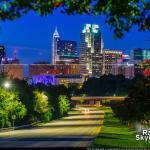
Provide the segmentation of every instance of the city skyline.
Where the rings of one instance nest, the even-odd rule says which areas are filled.
[[[34,13],[30,13],[12,22],[8,21],[0,23],[2,28],[0,32],[1,33],[0,43],[5,45],[8,57],[13,57],[13,50],[16,49],[17,51],[17,55],[21,60],[22,63],[32,63],[35,61],[43,60],[47,61],[51,61],[52,51],[51,45],[52,41],[52,36],[56,25],[61,36],[65,40],[72,40],[77,42],[77,49],[79,53],[80,33],[84,24],[89,23],[94,23],[99,25],[101,30],[104,42],[104,48],[124,50],[123,52],[128,54],[132,48],[146,48],[150,47],[150,42],[148,42],[149,38],[150,40],[149,31],[144,32],[140,32],[136,31],[136,27],[133,28],[130,33],[125,33],[123,39],[119,39],[115,40],[113,38],[113,32],[109,28],[104,22],[102,17],[97,17],[85,15],[68,16],[55,12],[54,14],[47,17],[41,17]],[[17,38],[13,38],[15,34]],[[33,60],[33,55],[35,56]]]

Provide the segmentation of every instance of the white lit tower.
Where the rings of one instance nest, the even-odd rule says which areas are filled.
[[[94,24],[85,24],[81,34],[80,47],[80,73],[83,75],[93,76],[97,77],[101,76],[102,72],[103,64],[103,49],[104,45],[101,33],[99,26],[100,25]]]
[[[101,35],[101,53],[103,53],[104,45],[104,41]]]
[[[60,39],[59,32],[58,34],[57,28],[56,26],[53,36],[52,45],[52,64],[55,65],[56,63],[57,60],[58,62],[59,57],[57,53],[57,48],[58,50],[57,45],[57,44]]]

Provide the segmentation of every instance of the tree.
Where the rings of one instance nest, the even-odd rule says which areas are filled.
[[[37,91],[35,91],[33,92],[34,96],[34,109],[37,113],[42,114],[48,111],[48,99],[46,95],[43,95],[45,94]]]
[[[69,83],[68,86],[68,90],[71,96],[76,95],[76,96],[81,94],[81,85],[78,83]]]
[[[123,121],[130,123],[137,121],[142,123],[143,122],[147,122],[147,125],[150,121],[150,86],[150,79],[148,78],[141,78],[141,80],[137,80],[137,81],[132,87],[129,92],[128,97],[125,101],[121,102],[118,103],[113,106],[112,107],[112,108],[117,116]]]
[[[38,84],[34,87],[39,90],[38,91],[42,92],[43,91],[45,92],[48,97],[49,105],[50,103],[53,108],[53,114],[52,118],[53,117],[52,119],[56,119],[60,118],[59,102],[58,98],[60,94],[65,93],[66,93],[66,87],[60,85],[56,86],[50,85],[47,86],[41,83]]]
[[[0,11],[0,19],[4,21],[7,20],[13,20],[19,17],[20,17],[30,11],[33,11],[38,13],[42,16],[48,16],[46,15],[51,14],[57,9],[62,13],[69,14],[67,15],[82,14],[86,14],[101,15],[105,16],[105,21],[110,27],[114,32],[115,36],[120,38],[124,35],[123,34],[124,31],[129,32],[129,31],[133,25],[137,25],[139,31],[143,31],[148,30],[150,29],[150,13],[149,15],[150,7],[150,2],[145,0],[96,0],[98,1],[92,0],[83,0],[85,1],[77,0],[69,0],[53,0],[55,1],[49,0],[11,0],[7,1],[5,0],[1,0],[0,5],[1,6]]]
[[[25,116],[26,112],[26,109],[24,105],[22,104],[20,100],[17,92],[9,91],[5,90],[7,89],[0,88],[0,121],[1,127],[8,126],[14,126],[14,123],[16,119],[21,119]]]
[[[64,95],[60,95],[59,97],[59,101],[60,113],[61,117],[62,116],[66,115],[69,110],[70,110],[70,106],[68,97]]]
[[[19,97],[21,101],[25,106],[27,109],[27,113],[26,115],[21,122],[17,122],[18,124],[22,124],[22,121],[25,125],[26,124],[34,122],[34,119],[33,114],[34,116],[33,107],[33,98],[32,91],[33,91],[32,87],[28,85],[27,81],[24,80],[15,79],[11,80],[12,85],[11,83],[11,85],[13,90],[18,92],[19,96]]]
[[[117,75],[117,76],[109,74],[110,75],[104,75],[99,78],[94,78],[96,77],[90,78],[86,81],[84,82],[83,87],[83,92],[89,95],[96,96],[113,96],[114,94],[116,95],[123,96],[127,95],[128,91],[131,86],[132,82],[130,79],[126,79],[123,75]]]
[[[2,71],[1,72],[1,67],[3,67],[3,65],[0,65],[0,85],[2,86],[3,85],[5,80],[8,78],[7,73],[6,73]]]
[[[135,118],[140,121],[144,120],[149,121],[150,119],[147,120],[145,117],[145,115],[147,116],[150,112],[150,84],[150,80],[149,78],[145,78],[142,80],[137,82],[130,91],[129,93],[129,97],[126,103],[128,103],[128,105],[130,105],[134,106],[131,111],[132,115],[133,114],[134,118]],[[136,113],[133,113],[134,111]]]
[[[38,118],[39,116],[42,121],[47,121],[51,120],[52,116],[52,110],[53,110],[52,106],[50,106],[48,102],[48,97],[43,93],[45,92],[39,92],[38,90],[34,90],[36,91],[33,91],[33,96],[34,94],[33,99],[34,111],[35,111]]]

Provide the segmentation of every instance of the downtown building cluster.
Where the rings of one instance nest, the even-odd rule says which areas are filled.
[[[98,25],[94,24],[85,24],[81,33],[80,38],[80,49],[79,56],[77,56],[77,51],[75,47],[76,43],[75,45],[74,43],[74,48],[71,49],[73,50],[69,50],[69,46],[66,52],[62,46],[60,49],[60,44],[62,40],[61,41],[60,36],[57,30],[57,28],[55,31],[53,35],[52,50],[52,65],[59,67],[62,64],[66,65],[73,66],[76,64],[76,71],[73,73],[79,73],[82,77],[86,78],[91,77],[99,77],[105,74],[112,74],[112,63],[117,61],[117,60],[122,58],[122,51],[116,50],[114,50],[104,49],[104,44],[100,29]],[[67,45],[73,45],[73,44],[69,43],[69,41],[66,41]],[[71,56],[69,51],[73,52],[71,54]],[[63,52],[63,51],[65,51],[65,56]],[[63,62],[62,60],[63,57]]]
[[[150,49],[142,49],[138,48],[132,50],[130,55],[123,54],[121,50],[108,49],[104,47],[104,43],[101,31],[99,25],[95,24],[85,24],[81,32],[80,37],[80,49],[78,55],[77,46],[77,42],[70,40],[63,40],[58,31],[56,27],[52,39],[51,50],[52,48],[52,59],[51,64],[47,63],[43,63],[29,64],[29,75],[28,80],[30,84],[34,84],[41,83],[48,84],[50,83],[54,85],[61,84],[68,86],[69,83],[76,83],[81,84],[90,77],[101,77],[102,75],[106,75],[110,74],[117,75],[122,74],[127,78],[132,79],[137,74],[143,74],[148,75],[149,69],[148,71],[150,65],[146,65],[149,61],[146,60],[150,59]],[[6,64],[10,67],[7,69],[8,74],[15,78],[23,79],[23,65],[19,64],[19,62],[16,62],[16,58],[10,62],[6,61],[6,54],[5,49],[2,45],[0,48],[0,58],[1,64]],[[14,67],[11,67],[7,64],[10,64]]]
[[[80,37],[80,45],[79,56],[77,53],[77,44],[75,41],[67,40],[62,40],[62,39],[56,27],[53,35],[52,46],[52,65],[47,65],[47,69],[43,70],[42,64],[41,66],[40,63],[38,68],[36,64],[35,69],[33,66],[30,68],[31,72],[30,77],[33,77],[32,80],[35,84],[42,80],[45,83],[50,82],[48,81],[50,78],[52,84],[63,84],[67,85],[70,83],[78,83],[82,84],[84,81],[90,77],[101,77],[102,75],[106,75],[110,74],[117,75],[121,74],[130,79],[134,78],[137,72],[137,68],[135,66],[140,62],[137,62],[136,58],[125,54],[120,50],[116,50],[108,49],[104,48],[104,43],[100,29],[98,24],[85,24],[81,32]],[[149,49],[145,50],[149,52]],[[148,55],[147,58],[150,58]],[[36,72],[38,69],[39,68],[38,72]],[[137,50],[135,49],[133,52]]]

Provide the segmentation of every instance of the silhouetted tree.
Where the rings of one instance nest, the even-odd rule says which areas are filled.
[[[115,76],[110,74],[108,75],[104,75],[99,78],[89,78],[83,85],[83,92],[89,95],[96,96],[111,96],[116,95],[116,96],[118,95],[123,96],[127,95],[129,89],[132,84],[132,81],[130,79],[126,79],[123,75],[119,75]]]
[[[150,29],[150,17],[149,13],[150,9],[150,2],[145,0],[96,0],[98,1],[92,0],[82,0],[84,1],[78,0],[73,1],[65,0],[54,0],[56,1],[48,0],[11,0],[7,1],[5,0],[1,0],[0,5],[1,6],[0,11],[1,11],[0,15],[0,19],[4,21],[7,20],[13,20],[29,12],[29,11],[33,11],[38,13],[42,16],[48,16],[46,15],[51,14],[57,9],[62,13],[64,13],[70,15],[81,14],[96,15],[101,15],[105,16],[105,21],[110,27],[114,32],[115,36],[120,38],[124,35],[123,34],[124,31],[129,32],[129,31],[133,25],[137,25],[139,31],[143,31],[148,30]]]
[[[23,121],[25,124],[31,122],[35,121],[34,120],[33,115],[34,114],[33,109],[33,100],[32,87],[29,86],[27,82],[28,81],[23,80],[15,79],[11,81],[11,89],[18,92],[19,96],[19,99],[20,97],[22,103],[26,106],[27,110],[27,114],[24,118]],[[19,123],[18,121],[19,125],[21,123],[22,125],[22,122]]]
[[[142,122],[146,122],[150,125],[150,90],[150,79],[148,78],[143,78],[141,79],[136,81],[136,82],[132,87],[129,92],[128,97],[125,101],[120,102],[116,102],[118,103],[112,105],[112,109],[113,109],[115,114],[123,121],[131,123],[137,121]]]

